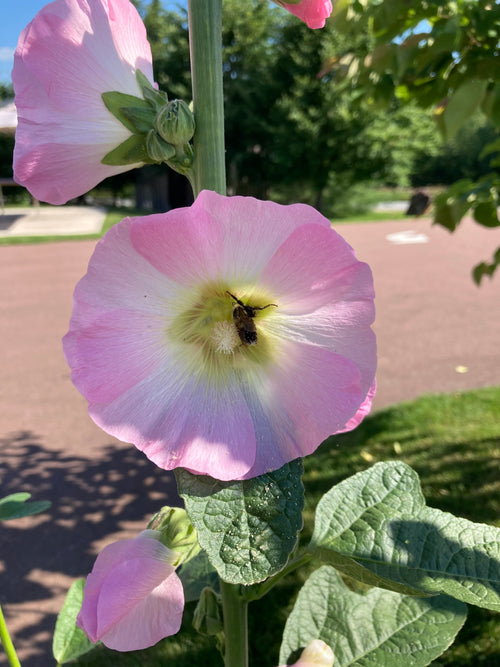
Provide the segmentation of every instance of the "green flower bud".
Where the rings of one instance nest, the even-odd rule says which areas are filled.
[[[146,137],[146,148],[148,156],[156,163],[166,162],[175,156],[176,152],[174,146],[166,142],[160,137],[156,131],[152,129],[148,133]]]
[[[223,626],[222,605],[221,596],[216,593],[212,588],[206,586],[202,591],[196,608],[193,617],[193,627],[202,634],[210,636],[216,636],[223,631]]]
[[[154,529],[161,533],[160,541],[167,547],[178,554],[179,558],[175,564],[176,567],[188,561],[196,555],[200,550],[196,532],[185,510],[180,508],[173,508],[165,505],[153,518],[149,524],[147,529]]]
[[[155,120],[155,127],[160,136],[167,142],[176,146],[182,146],[189,142],[193,136],[195,128],[195,123],[193,114],[186,103],[182,100],[173,100],[163,107],[157,114]]]

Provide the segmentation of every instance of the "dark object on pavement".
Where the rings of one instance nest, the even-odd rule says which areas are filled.
[[[406,215],[414,215],[416,216],[421,215],[430,207],[431,200],[429,195],[422,191],[417,191],[411,197],[409,206],[406,212]]]

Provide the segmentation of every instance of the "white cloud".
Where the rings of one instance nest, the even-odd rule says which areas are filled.
[[[15,49],[11,47],[3,46],[5,47],[0,47],[0,62],[9,62],[13,60],[14,53]]]

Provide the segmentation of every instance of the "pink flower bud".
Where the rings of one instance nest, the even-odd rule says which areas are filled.
[[[331,648],[326,643],[318,639],[310,642],[310,643],[303,651],[298,662],[294,663],[291,667],[333,667],[334,661],[334,654]],[[287,667],[286,665],[281,667]]]
[[[145,530],[134,539],[122,540],[109,545],[99,554],[85,585],[83,604],[76,623],[87,635],[92,642],[102,641],[108,648],[120,651],[129,651],[147,648],[167,636],[175,634],[180,628],[184,604],[183,588],[172,563],[178,556],[158,541],[159,533],[153,530]]]
[[[332,11],[332,5],[331,0],[302,0],[298,4],[294,3],[288,3],[278,0],[283,7],[307,24],[309,28],[315,29],[324,27],[326,18],[329,17]]]

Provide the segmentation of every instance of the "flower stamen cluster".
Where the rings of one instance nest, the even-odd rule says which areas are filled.
[[[216,379],[224,380],[226,374],[237,368],[242,369],[245,360],[255,363],[262,363],[271,356],[272,344],[270,331],[265,327],[265,320],[271,315],[259,304],[265,302],[266,296],[253,294],[251,311],[255,309],[255,313],[245,321],[235,316],[235,306],[229,291],[223,286],[205,285],[193,299],[189,306],[183,309],[178,316],[174,317],[166,332],[168,343],[177,346],[203,366]],[[258,345],[242,343],[241,329],[246,326],[258,330]],[[254,319],[258,319],[258,324],[254,324]],[[239,290],[244,295],[245,289]]]

